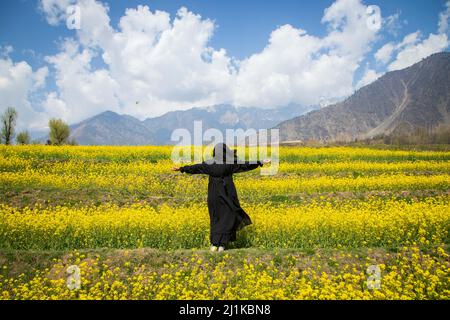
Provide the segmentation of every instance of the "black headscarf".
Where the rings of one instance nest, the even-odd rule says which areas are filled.
[[[228,147],[225,143],[217,143],[213,150],[213,159],[215,163],[221,163],[232,164],[237,162],[237,157],[236,150],[233,150]]]

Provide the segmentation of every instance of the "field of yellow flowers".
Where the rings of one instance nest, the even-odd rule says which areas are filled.
[[[0,299],[450,299],[450,151],[387,150],[356,147],[281,147],[279,172],[273,176],[261,176],[257,170],[234,176],[242,205],[252,218],[254,224],[238,232],[238,239],[225,254],[208,253],[209,218],[206,203],[207,177],[186,175],[172,172],[171,147],[98,147],[0,146]],[[69,272],[71,265],[78,269],[79,287],[68,286],[73,277]]]

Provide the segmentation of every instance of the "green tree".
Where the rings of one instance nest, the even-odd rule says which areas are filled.
[[[49,135],[50,143],[53,145],[60,145],[67,144],[69,136],[70,136],[70,130],[69,125],[62,120],[60,119],[51,119],[49,122],[50,133]]]
[[[78,144],[78,143],[75,138],[73,138],[67,143],[72,146],[77,146]]]
[[[17,112],[14,108],[9,107],[5,111],[1,117],[2,126],[0,134],[0,140],[6,144],[6,145],[10,145],[12,143],[17,117]]]
[[[17,144],[24,145],[30,144],[30,133],[29,135],[28,131],[22,131],[17,135],[16,140]]]

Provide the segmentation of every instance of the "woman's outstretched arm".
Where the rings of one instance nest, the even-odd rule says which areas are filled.
[[[263,161],[258,161],[255,163],[246,162],[241,164],[235,164],[233,169],[233,173],[237,173],[249,171],[253,170],[259,167],[261,167],[265,164],[267,164],[271,162],[270,160],[265,160]]]
[[[173,168],[172,170],[174,171],[178,171],[182,173],[195,174],[208,174],[206,166],[206,164],[202,163],[201,164],[197,164],[189,166],[177,167]]]

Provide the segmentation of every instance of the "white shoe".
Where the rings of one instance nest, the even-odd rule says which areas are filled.
[[[225,247],[223,246],[219,246],[218,251],[219,252],[221,252],[225,250]]]
[[[210,251],[213,252],[218,251],[218,247],[213,245],[213,246],[210,247]]]

